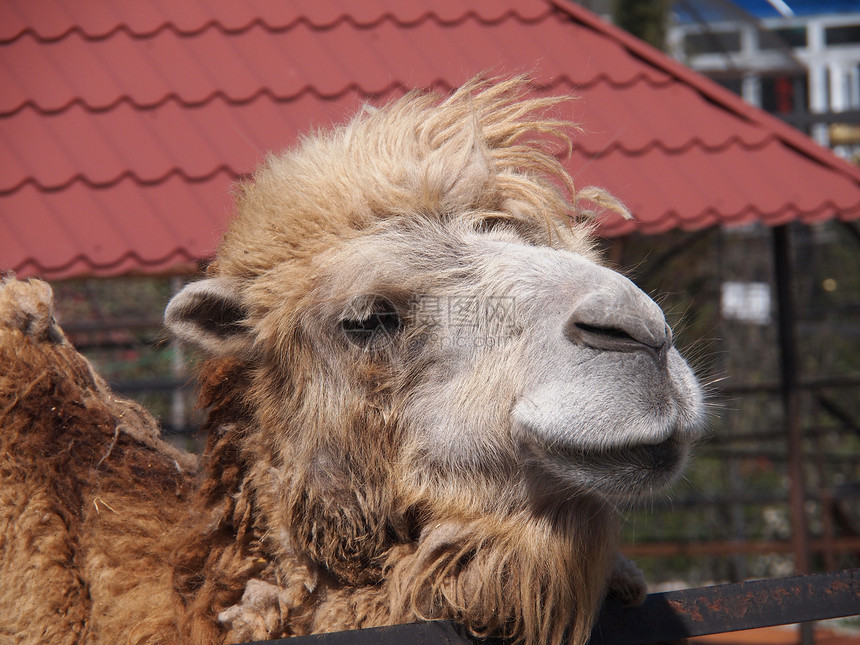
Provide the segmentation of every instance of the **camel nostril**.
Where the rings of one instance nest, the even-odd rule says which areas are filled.
[[[665,364],[667,352],[672,346],[672,337],[670,328],[664,323],[662,329],[663,333],[645,333],[648,328],[641,325],[641,320],[629,317],[623,327],[585,322],[577,316],[572,316],[566,323],[564,333],[568,340],[574,343],[594,349],[609,351],[624,352],[644,351],[653,355],[661,364]]]
[[[563,332],[566,338],[575,344],[595,349],[619,352],[634,352],[647,351],[662,363],[671,343],[671,333],[662,310],[644,293],[624,278],[607,270],[598,276],[602,280],[595,280],[598,284],[591,292],[579,297],[563,325]]]
[[[611,339],[626,341],[638,342],[628,333],[621,329],[609,327],[601,327],[580,322],[576,322],[572,325],[586,334],[604,338],[608,340]]]

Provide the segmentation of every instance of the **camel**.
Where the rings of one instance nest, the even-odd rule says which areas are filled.
[[[458,621],[476,636],[504,636],[529,645],[585,642],[604,594],[641,602],[645,584],[635,566],[616,555],[618,508],[673,481],[702,430],[703,398],[697,379],[677,350],[661,309],[629,280],[601,263],[585,203],[624,212],[623,205],[599,188],[575,189],[555,154],[573,126],[551,114],[563,99],[532,96],[526,79],[474,80],[447,96],[415,91],[381,108],[367,108],[345,125],[308,136],[293,149],[267,158],[250,180],[237,186],[235,215],[204,278],[183,288],[168,305],[164,321],[173,334],[199,352],[200,404],[208,409],[205,453],[195,458],[163,443],[153,420],[139,405],[113,394],[65,338],[53,315],[50,287],[4,278],[0,294],[0,634],[15,643],[231,643],[442,618]]]

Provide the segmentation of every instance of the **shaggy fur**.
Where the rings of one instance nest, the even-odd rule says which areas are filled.
[[[346,126],[306,139],[297,149],[269,159],[237,193],[237,212],[205,280],[188,286],[169,306],[166,318],[172,331],[210,357],[200,368],[201,404],[209,409],[206,450],[199,465],[160,442],[152,421],[139,407],[110,393],[52,322],[49,293],[41,283],[5,282],[0,302],[0,406],[3,526],[0,631],[24,642],[228,643],[437,618],[457,619],[477,635],[504,635],[529,643],[585,642],[615,561],[615,503],[666,483],[678,470],[701,413],[698,387],[674,348],[660,309],[625,280],[596,264],[588,229],[563,194],[573,187],[552,152],[568,124],[547,116],[559,99],[525,99],[526,81],[515,79],[495,84],[476,80],[446,99],[414,92],[382,109],[368,109]],[[560,403],[538,404],[560,387],[548,380],[533,398],[528,388],[548,377],[534,367],[548,341],[528,332],[573,286],[588,293],[622,293],[605,311],[622,311],[623,332],[599,328],[573,317],[548,336],[587,356],[584,386],[609,397],[620,387],[619,411],[576,426],[585,439],[554,438],[555,425],[529,420],[527,403],[552,420]],[[517,301],[515,320],[475,319],[474,329],[454,335],[416,316],[416,298],[476,298],[484,292]],[[637,570],[624,563],[614,568],[612,586],[629,601],[641,600],[643,585]],[[587,188],[578,195],[599,206],[624,209],[602,191]],[[507,345],[487,349],[503,326]]]
[[[166,560],[162,535],[185,519],[197,459],[162,443],[154,420],[138,404],[113,394],[67,341],[53,320],[51,290],[45,283],[0,282],[0,543],[0,637],[4,642],[37,643],[126,642],[175,642],[172,570]]]

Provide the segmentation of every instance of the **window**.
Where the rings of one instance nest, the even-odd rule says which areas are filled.
[[[799,76],[781,75],[761,78],[761,107],[768,112],[783,114],[806,111],[808,81],[805,75]]]
[[[791,48],[803,48],[807,47],[807,32],[805,26],[779,28],[760,32],[759,37],[759,48],[763,50],[768,50],[781,49],[786,47]]]
[[[693,33],[687,34],[684,39],[685,51],[690,55],[717,53],[740,52],[741,48],[741,40],[739,31],[710,31],[712,32]]]
[[[848,25],[837,27],[830,27],[825,29],[825,41],[827,45],[837,45],[860,44],[860,25]]]
[[[771,298],[769,284],[760,282],[723,282],[721,288],[721,312],[724,319],[754,324],[766,325],[770,323],[771,309]]]
[[[722,86],[740,97],[742,94],[742,79],[738,77],[722,76],[715,76],[711,78]]]

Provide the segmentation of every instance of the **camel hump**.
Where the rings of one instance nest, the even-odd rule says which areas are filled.
[[[9,329],[19,331],[39,341],[46,341],[56,343],[63,343],[67,342],[54,317],[53,293],[49,284],[39,279],[32,279],[25,281],[18,280],[12,275],[0,278],[0,329]]]
[[[198,467],[197,458],[163,441],[156,420],[138,403],[113,392],[88,361],[66,338],[54,316],[53,291],[49,284],[39,279],[21,281],[8,274],[0,279],[0,428],[8,437],[13,428],[26,428],[26,435],[35,441],[76,442],[77,462],[88,463],[81,453],[85,444],[93,453],[92,463],[107,467],[105,456],[119,440],[145,446],[148,450],[140,454],[149,468],[156,452],[161,456],[168,475],[193,473]],[[5,446],[0,441],[0,459]]]

